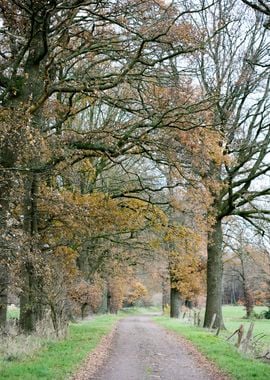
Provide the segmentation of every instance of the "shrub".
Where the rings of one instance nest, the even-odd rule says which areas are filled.
[[[261,318],[268,319],[270,319],[270,308],[267,308],[269,309],[260,313]]]

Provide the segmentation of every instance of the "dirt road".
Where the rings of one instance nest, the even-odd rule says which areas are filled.
[[[192,350],[191,346],[152,322],[149,316],[138,316],[136,317],[129,317],[120,321],[112,342],[112,347],[109,355],[105,362],[98,372],[89,379],[102,380],[155,380],[159,379],[166,380],[218,380],[224,378],[217,372],[204,360]]]

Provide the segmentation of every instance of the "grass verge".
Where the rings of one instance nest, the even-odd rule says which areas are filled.
[[[68,379],[78,368],[82,362],[87,356],[98,344],[103,336],[110,332],[117,320],[116,316],[98,316],[93,320],[76,324],[70,326],[68,338],[62,341],[46,342],[41,350],[37,352],[31,357],[26,358],[22,360],[15,360],[10,362],[0,359],[0,380],[5,379],[12,380],[16,379],[27,380],[36,380],[40,379],[47,380],[57,380]]]
[[[213,335],[206,330],[183,323],[176,319],[171,319],[167,317],[156,317],[154,320],[162,326],[183,336],[192,342],[198,349],[201,352],[210,360],[216,364],[221,370],[229,375],[233,379],[239,379],[251,380],[255,379],[262,380],[269,380],[270,376],[270,365],[254,360],[248,358],[241,355],[234,346],[220,338]]]

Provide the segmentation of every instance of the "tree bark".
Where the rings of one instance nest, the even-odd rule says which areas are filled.
[[[252,316],[254,308],[254,300],[251,292],[248,285],[247,284],[245,280],[243,283],[244,302],[244,303],[246,310],[246,316],[248,319]]]
[[[254,307],[254,301],[248,282],[248,280],[245,268],[245,257],[242,251],[240,255],[239,255],[241,263],[241,269],[242,273],[241,273],[243,288],[244,301],[244,305],[246,309],[246,317],[249,319],[252,315]]]
[[[12,215],[10,206],[11,202],[11,190],[14,186],[14,178],[10,169],[16,161],[16,154],[13,150],[13,147],[9,140],[10,136],[4,139],[0,147],[0,164],[1,168],[0,187],[0,329],[4,329],[6,325],[7,315],[8,292],[9,276],[9,270],[8,261],[13,250],[12,243],[14,243],[13,238],[12,241],[8,235],[9,230],[8,222]]]
[[[22,292],[20,298],[20,326],[23,331],[28,333],[35,330],[36,322],[42,318],[42,308],[40,300],[42,296],[41,292],[42,286],[40,277],[35,272],[35,267],[32,262],[36,254],[34,238],[38,231],[37,208],[38,180],[37,175],[29,174],[26,183],[26,187],[24,205],[24,229],[29,237],[29,252],[27,252],[27,256],[25,261],[22,265],[23,282]]]
[[[37,294],[36,289],[40,289],[41,285],[40,280],[36,274],[32,259],[35,255],[34,238],[37,234],[37,205],[38,183],[37,175],[31,172],[25,176],[24,222],[24,230],[25,234],[29,239],[29,244],[25,246],[25,250],[26,254],[21,267],[22,277],[22,291],[20,297],[20,327],[25,332],[29,332],[35,329],[35,322],[41,317],[42,311],[41,303],[39,302],[40,298]],[[32,4],[32,17],[28,19],[31,23],[31,39],[29,35],[28,55],[27,53],[21,76],[23,83],[17,88],[13,92],[6,100],[5,106],[9,107],[15,111],[17,109],[22,111],[24,107],[29,108],[30,104],[35,104],[39,97],[44,92],[45,84],[44,75],[40,69],[42,62],[47,55],[47,30],[50,14],[45,7],[37,8]],[[40,106],[36,111],[25,123],[29,123],[32,128],[42,130],[42,125],[44,120],[42,116],[42,109]],[[13,154],[14,158],[8,160],[16,163],[18,153],[13,144],[13,150],[9,151],[9,142],[7,141],[5,145],[7,152]],[[39,161],[38,155],[35,163],[31,157],[28,165],[30,169]],[[24,134],[23,127],[20,133]],[[26,146],[24,149],[31,148]]]
[[[7,319],[7,314],[8,294],[8,269],[7,265],[3,264],[1,265],[0,266],[0,330],[5,328]]]
[[[162,285],[161,283],[162,289],[162,311],[164,312],[166,308],[169,304],[170,303],[169,296],[170,298],[169,291],[169,287],[168,280],[163,278],[162,281]]]
[[[170,296],[170,317],[173,318],[179,318],[180,314],[181,300],[180,294],[177,288],[171,287]]]
[[[213,328],[225,328],[223,320],[222,311],[222,280],[223,272],[222,249],[222,225],[221,220],[217,220],[211,231],[208,237],[208,246],[207,275],[207,295],[205,317],[204,323],[204,327],[210,327],[212,319],[214,314],[216,314],[215,324],[214,322]]]
[[[24,282],[24,288],[20,296],[20,311],[19,322],[20,328],[23,332],[28,333],[34,330],[36,326],[36,314],[34,310],[34,306],[36,303],[34,299],[34,293],[33,289],[34,285],[34,276],[33,269],[31,263],[27,263],[24,267],[22,271]]]
[[[8,286],[9,272],[8,267],[6,263],[7,257],[6,248],[6,244],[8,243],[5,239],[5,234],[6,232],[5,227],[6,217],[2,214],[4,214],[1,209],[0,214],[1,223],[0,234],[1,234],[0,239],[0,330],[5,329],[6,325],[7,317],[8,290]],[[0,202],[0,209],[2,206]]]

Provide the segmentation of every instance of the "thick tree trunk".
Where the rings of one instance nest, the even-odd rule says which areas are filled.
[[[42,319],[43,309],[40,301],[42,296],[42,287],[41,278],[35,272],[35,267],[32,261],[35,260],[35,244],[33,241],[38,229],[37,212],[38,179],[36,175],[32,175],[30,174],[27,179],[26,184],[26,194],[24,202],[25,213],[24,214],[24,229],[29,237],[29,251],[22,268],[23,280],[22,292],[20,298],[20,327],[25,332],[30,332],[35,330],[37,320]]]
[[[47,26],[49,22],[50,14],[45,7],[41,7],[39,11],[36,7],[33,7],[33,17],[31,17],[31,39],[29,39],[28,54],[25,51],[26,60],[24,66],[24,72],[20,73],[20,77],[25,81],[23,83],[17,82],[12,85],[12,80],[9,87],[13,88],[11,97],[7,97],[4,105],[8,109],[10,106],[10,112],[14,111],[15,116],[14,125],[20,122],[29,124],[33,127],[41,130],[43,120],[41,116],[41,107],[27,121],[28,115],[24,120],[18,116],[25,106],[35,105],[37,100],[44,90],[45,81],[41,74],[40,67],[41,63],[47,55]],[[0,177],[0,282],[5,274],[2,269],[6,267],[6,263],[10,255],[10,247],[4,248],[8,244],[3,244],[2,237],[8,229],[7,224],[8,219],[11,213],[10,206],[10,197],[11,189],[14,188],[10,168],[14,169],[14,164],[20,155],[19,149],[22,143],[20,140],[20,133],[24,136],[25,132],[22,127],[19,134],[15,127],[15,135],[9,134],[6,140],[2,141],[2,146],[0,146],[0,165],[5,168],[6,178],[6,182]],[[36,299],[33,294],[33,290],[36,285],[36,280],[30,258],[26,256],[22,270],[24,285],[22,288],[21,303],[20,324],[24,331],[28,331],[32,330],[36,317],[40,312],[39,304],[34,306]],[[35,208],[36,196],[32,197],[32,190],[37,193],[37,182],[35,176],[30,174],[26,179],[26,188],[30,183],[31,192],[27,190],[24,214],[24,231],[29,237],[29,255],[34,254],[31,240],[37,229],[36,206]],[[6,280],[4,280],[2,289],[0,289],[2,295],[0,301],[4,304],[0,310],[0,324],[4,323],[6,313],[7,287]],[[12,125],[12,119],[13,115],[11,114],[8,121],[8,125]],[[32,159],[29,164],[30,169],[32,165]],[[16,50],[16,45],[10,47]],[[32,315],[34,308],[36,316]],[[2,251],[6,249],[7,253]]]
[[[170,317],[173,318],[179,318],[181,305],[181,298],[178,289],[171,287],[170,294]]]
[[[7,265],[3,264],[1,265],[0,266],[0,330],[5,328],[6,324],[7,317],[7,313],[8,293],[8,269]]]
[[[225,328],[222,315],[222,281],[223,271],[222,248],[222,227],[221,220],[217,220],[210,233],[208,239],[208,249],[207,272],[207,296],[205,316],[204,327],[210,327],[212,319],[214,314],[216,314],[215,324],[214,322],[213,328]]]
[[[13,150],[13,146],[7,137],[0,146],[0,167],[1,165],[0,178],[0,329],[4,329],[6,325],[7,315],[8,290],[9,280],[9,268],[8,263],[10,256],[14,249],[13,245],[14,241],[9,235],[10,229],[9,224],[12,214],[10,206],[11,202],[11,190],[13,187],[14,181],[13,183],[14,178],[10,169],[16,161],[16,154]]]
[[[25,266],[23,271],[24,283],[24,288],[22,293],[20,296],[20,314],[19,321],[20,329],[24,332],[28,333],[34,330],[36,325],[36,314],[34,311],[34,306],[35,304],[33,286],[34,286],[34,282],[33,267],[31,270],[31,264]]]
[[[8,254],[6,245],[8,244],[8,240],[5,239],[6,230],[5,226],[6,219],[1,211],[0,212],[1,225],[0,232],[0,288],[0,330],[4,330],[6,326],[7,316],[8,293],[8,289],[9,271],[7,263]],[[0,207],[2,207],[1,202]]]

